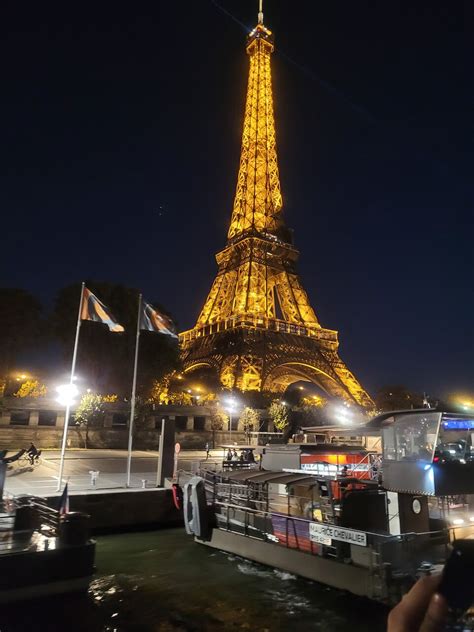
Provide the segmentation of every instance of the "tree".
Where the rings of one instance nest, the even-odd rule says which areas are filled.
[[[269,412],[269,416],[275,428],[280,431],[284,431],[289,424],[289,412],[287,407],[278,400],[274,400],[271,404],[268,411]]]
[[[226,412],[220,407],[216,406],[212,411],[210,417],[210,421],[212,433],[212,438],[213,448],[215,448],[215,432],[221,430],[229,424],[229,418]]]
[[[42,306],[36,298],[24,290],[16,288],[0,288],[0,377],[4,379],[13,368],[19,353],[29,348],[34,344],[37,348],[39,340],[43,340],[45,331],[41,317],[42,313]]]
[[[177,382],[173,382],[174,372],[172,372],[159,379],[154,381],[150,390],[148,399],[146,400],[150,403],[155,403],[161,405],[171,405],[191,406],[193,403],[191,394],[183,390],[182,386]]]
[[[17,392],[14,393],[14,397],[23,398],[28,397],[35,398],[42,397],[46,396],[47,392],[47,388],[44,384],[40,384],[38,380],[27,380],[22,383]]]
[[[245,432],[247,444],[250,439],[250,434],[255,428],[259,428],[260,419],[260,415],[259,411],[249,407],[245,407],[239,419],[239,423]]]
[[[85,427],[84,448],[87,449],[89,441],[89,426],[96,425],[102,420],[105,413],[104,402],[102,396],[94,393],[84,393],[74,415],[75,424],[80,427]]]
[[[386,411],[412,409],[413,408],[423,408],[423,395],[410,390],[406,387],[402,385],[388,385],[378,390],[375,397],[376,408],[382,412]]]

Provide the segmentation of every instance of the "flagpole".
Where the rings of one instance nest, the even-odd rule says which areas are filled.
[[[66,406],[65,416],[61,450],[60,465],[59,471],[57,491],[61,489],[64,466],[65,453],[67,440],[67,436],[71,404],[71,400],[69,396]],[[72,387],[74,378],[80,329],[82,309],[84,294],[85,283],[82,281],[81,289],[81,293],[79,305],[77,324],[75,338],[71,369],[70,382],[69,386]]]
[[[142,294],[139,294],[138,307],[137,321],[136,340],[135,349],[134,366],[132,387],[129,429],[127,463],[127,475],[126,486],[130,488],[131,470],[132,446],[133,440],[133,429],[135,409],[136,389],[137,370],[139,346],[140,328],[142,301]]]

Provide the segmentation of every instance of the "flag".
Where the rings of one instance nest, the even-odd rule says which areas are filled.
[[[120,325],[110,311],[97,297],[86,288],[84,288],[81,315],[81,319],[95,322],[99,322],[107,325],[110,331],[113,332],[119,333],[124,331],[124,327]]]
[[[175,326],[172,320],[168,317],[152,307],[152,306],[144,301],[142,303],[142,308],[140,316],[140,329],[143,330],[160,333],[171,336],[174,338],[178,338]]]
[[[68,487],[68,483],[66,483],[60,499],[59,508],[59,514],[62,515],[69,513],[69,504]]]

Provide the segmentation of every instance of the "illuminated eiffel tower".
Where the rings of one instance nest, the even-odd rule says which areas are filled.
[[[372,406],[371,399],[339,357],[337,332],[321,327],[296,271],[296,264],[299,254],[292,242],[291,232],[284,226],[277,157],[271,81],[270,57],[274,49],[272,32],[263,25],[261,2],[258,23],[248,37],[246,48],[250,63],[240,163],[233,210],[226,247],[217,254],[218,273],[194,328],[180,334],[185,373],[202,369],[215,369],[224,387],[246,390],[282,391],[290,384],[301,379],[315,383],[330,395],[337,396],[364,406]]]

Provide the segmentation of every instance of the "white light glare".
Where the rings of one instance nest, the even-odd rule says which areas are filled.
[[[465,521],[463,519],[459,518],[455,519],[452,522],[453,525],[460,525],[464,524]]]
[[[226,398],[228,399],[224,400],[225,404],[225,408],[226,408],[228,412],[232,413],[236,411],[237,409],[237,405],[236,407],[237,402],[232,398]]]
[[[58,403],[64,406],[72,405],[74,402],[74,398],[78,395],[79,391],[76,385],[72,384],[65,384],[57,387],[56,390],[58,392],[58,396],[56,400]]]
[[[333,411],[335,419],[343,423],[351,423],[354,418],[353,412],[346,406],[340,405],[334,407]]]

